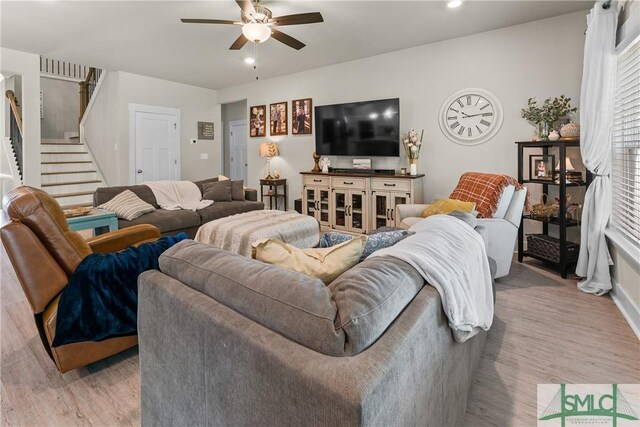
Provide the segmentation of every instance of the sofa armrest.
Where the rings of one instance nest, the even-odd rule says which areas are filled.
[[[257,190],[255,189],[249,188],[245,188],[244,192],[245,196],[245,200],[250,201],[257,201]]]
[[[94,253],[108,253],[121,251],[131,246],[157,240],[161,235],[158,228],[149,224],[140,224],[104,234],[87,240],[88,244]]]
[[[422,213],[429,204],[402,204],[396,206],[397,212],[397,224],[401,223],[403,219],[411,217],[422,217]]]
[[[507,276],[509,272],[513,258],[514,250],[518,232],[518,228],[508,220],[502,219],[488,218],[490,219],[478,219],[478,227],[475,229],[482,229],[481,235],[486,239],[486,244],[487,256],[496,263],[496,269],[495,278]]]

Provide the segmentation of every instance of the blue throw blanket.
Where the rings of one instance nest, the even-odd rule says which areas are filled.
[[[163,252],[180,241],[188,237],[184,232],[174,236],[161,238],[154,242],[143,244],[137,247],[131,247],[121,252],[104,254],[91,254],[84,259],[70,277],[68,285],[62,291],[58,306],[56,328],[53,347],[82,341],[98,341],[121,336],[134,335],[137,331],[137,305],[138,299],[137,278],[144,271],[159,268],[158,259]]]

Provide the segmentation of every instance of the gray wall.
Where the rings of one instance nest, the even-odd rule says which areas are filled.
[[[43,96],[44,115],[41,121],[41,137],[47,139],[60,139],[64,138],[64,132],[78,132],[79,108],[79,83],[70,81],[44,77],[41,78],[41,89]]]
[[[247,120],[247,104],[246,100],[221,105],[221,120],[223,124],[223,174],[230,177],[230,153],[229,126],[229,122],[240,120]]]

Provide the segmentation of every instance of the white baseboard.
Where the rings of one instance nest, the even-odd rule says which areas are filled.
[[[618,284],[614,279],[613,281],[613,287],[610,293],[613,300],[638,338],[640,340],[640,310],[636,304],[631,300],[626,292]]]

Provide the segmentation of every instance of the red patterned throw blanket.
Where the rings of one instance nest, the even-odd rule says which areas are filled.
[[[492,218],[494,213],[497,209],[500,198],[505,187],[511,185],[515,186],[516,190],[520,190],[525,187],[515,179],[507,175],[472,172],[467,172],[462,175],[456,187],[448,198],[469,202],[475,202],[478,214],[478,218]]]

